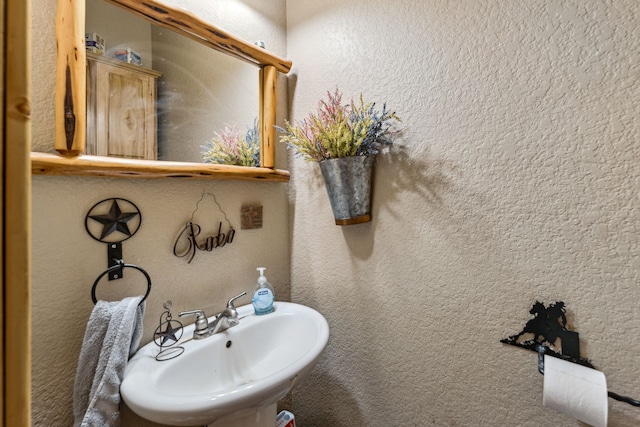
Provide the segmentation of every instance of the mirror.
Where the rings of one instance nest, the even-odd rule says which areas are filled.
[[[275,128],[276,87],[278,71],[285,73],[291,69],[291,62],[276,56],[261,48],[240,39],[202,20],[183,9],[171,8],[154,0],[105,0],[156,24],[162,31],[171,30],[201,44],[258,67],[258,110],[260,141],[260,167],[256,168],[170,161],[162,162],[79,155],[84,151],[85,143],[84,136],[86,125],[86,86],[84,36],[85,32],[85,0],[58,0],[57,30],[58,54],[56,89],[56,149],[61,155],[32,153],[32,173],[37,174],[82,175],[128,177],[182,177],[228,179],[253,179],[277,181],[289,181],[288,171],[274,170],[275,152]]]
[[[114,63],[104,58],[113,58],[116,52],[121,52],[129,48],[141,57],[141,66],[132,64],[130,73],[139,73],[144,78],[148,78],[147,68],[161,74],[156,80],[156,100],[153,104],[154,117],[148,120],[153,128],[157,143],[157,160],[202,163],[202,148],[216,133],[220,134],[228,126],[235,127],[238,133],[244,135],[249,127],[253,127],[258,115],[259,88],[256,67],[154,24],[102,0],[86,0],[85,33],[96,34],[105,41],[104,56],[95,57],[87,53],[90,70],[96,61],[102,61],[106,64]],[[99,154],[94,148],[97,138],[95,126],[90,126],[92,108],[88,108],[86,145],[88,154]],[[146,128],[143,123],[134,130],[140,131]],[[110,155],[105,146],[100,155]],[[90,105],[92,98],[89,90],[87,100]],[[87,78],[91,79],[94,73],[88,72]],[[116,128],[110,134],[118,135]],[[103,81],[93,85],[106,85]],[[106,68],[111,65],[100,65]]]

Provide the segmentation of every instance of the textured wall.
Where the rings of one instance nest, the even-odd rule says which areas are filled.
[[[122,245],[125,262],[139,265],[148,271],[154,282],[144,321],[144,343],[149,342],[158,323],[163,301],[173,300],[174,315],[181,310],[201,308],[211,314],[223,308],[228,298],[243,291],[252,292],[258,276],[255,267],[263,264],[279,299],[289,300],[289,246],[287,184],[210,181],[144,180],[50,177],[36,176],[33,180],[33,289],[32,295],[33,329],[33,384],[32,403],[34,427],[66,427],[72,425],[72,392],[77,360],[86,324],[93,307],[90,293],[93,282],[106,268],[106,247],[90,238],[84,228],[84,216],[94,203],[106,198],[122,197],[132,201],[142,210],[143,220],[139,233]],[[38,151],[52,150],[54,130],[53,110],[55,54],[55,1],[33,0],[33,32],[38,35],[33,44],[33,99],[33,146]],[[174,240],[192,213],[203,192],[214,193],[238,232],[232,244],[210,252],[198,253],[191,264],[172,254]],[[270,48],[284,56],[284,0],[277,3],[282,13],[282,20],[261,19],[256,12],[251,29],[263,28],[271,37]],[[261,204],[264,209],[264,227],[257,230],[240,230],[240,207],[245,204]],[[210,230],[217,231],[216,219],[223,220],[211,198],[206,197],[195,220]],[[118,287],[116,298],[141,293],[144,289],[142,275],[126,270],[126,282],[131,288]],[[122,427],[154,426],[125,410]],[[99,293],[120,284],[105,280],[100,283]],[[283,94],[280,113],[286,114],[286,99]],[[279,161],[286,161],[286,154],[283,149]],[[208,213],[210,220],[197,217]],[[218,2],[231,5],[234,0]]]
[[[606,374],[611,390],[640,397],[640,319],[638,273],[640,266],[640,147],[638,118],[640,114],[640,3],[634,0],[514,1],[439,0],[390,2],[381,0],[296,0],[287,2],[288,55],[295,64],[290,80],[291,119],[299,119],[315,108],[317,100],[337,86],[346,94],[387,103],[404,118],[404,133],[390,154],[377,158],[373,200],[373,223],[344,227],[335,226],[318,166],[291,159],[292,299],[324,312],[332,331],[326,354],[312,375],[294,395],[294,409],[301,426],[575,426],[579,423],[542,407],[542,376],[537,373],[535,353],[498,343],[500,339],[523,329],[533,301],[566,301],[570,326],[580,332],[582,353]],[[610,426],[638,426],[639,410],[610,400]]]

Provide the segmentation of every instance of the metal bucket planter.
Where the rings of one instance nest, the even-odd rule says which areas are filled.
[[[374,156],[355,156],[323,160],[319,162],[334,215],[336,225],[346,225],[357,224],[371,221],[370,203],[372,171]]]

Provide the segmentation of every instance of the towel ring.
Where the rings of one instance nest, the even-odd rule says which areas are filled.
[[[139,271],[146,277],[147,281],[147,289],[146,293],[143,298],[138,305],[142,304],[146,299],[150,293],[152,284],[151,279],[149,275],[145,270],[138,266],[131,264],[125,264],[121,259],[118,263],[110,267],[98,276],[94,283],[92,287],[91,294],[92,300],[95,305],[97,302],[96,293],[96,289],[99,282],[104,276],[114,271],[129,267],[135,269]]]

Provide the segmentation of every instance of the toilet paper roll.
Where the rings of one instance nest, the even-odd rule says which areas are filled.
[[[543,405],[563,413],[595,427],[606,427],[608,414],[608,399],[605,375],[599,371],[554,357],[544,355],[544,378]]]

